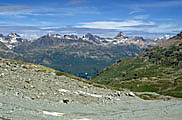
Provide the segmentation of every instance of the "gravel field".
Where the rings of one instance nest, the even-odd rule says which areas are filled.
[[[93,102],[88,104],[83,104],[76,101],[66,104],[62,102],[54,102],[47,100],[39,99],[35,100],[31,100],[26,98],[20,98],[16,96],[8,94],[0,94],[0,119],[5,120],[181,120],[182,116],[182,102],[178,100],[170,100],[166,101],[156,100],[150,101],[152,100],[146,101],[138,98],[132,97],[122,96],[121,100],[104,103],[97,103]]]
[[[181,99],[177,99],[173,98],[169,99],[153,100],[144,100],[130,94],[130,92],[126,90],[120,91],[116,91],[108,89],[100,88],[96,87],[91,84],[87,84],[81,81],[76,80],[65,76],[58,76],[53,72],[43,72],[42,68],[38,65],[26,64],[19,64],[19,63],[1,59],[0,62],[0,120],[181,120],[182,116],[182,103]]]

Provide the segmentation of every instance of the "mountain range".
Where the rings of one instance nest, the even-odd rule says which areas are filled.
[[[138,36],[131,38],[133,37],[130,37],[126,36],[123,32],[119,32],[115,37],[111,38],[106,38],[100,37],[96,35],[92,35],[91,33],[88,33],[82,37],[79,37],[75,35],[66,35],[62,36],[59,34],[50,34],[50,33],[35,40],[29,40],[29,42],[31,41],[35,41],[46,38],[51,39],[58,39],[60,42],[65,40],[65,42],[79,42],[81,41],[88,42],[99,45],[111,46],[112,45],[130,45],[132,44],[137,46],[141,48],[157,45],[163,42],[164,42],[172,36],[166,35],[163,36],[158,38],[152,39],[145,39],[142,37],[138,37]],[[11,49],[22,44],[23,43],[27,42],[28,40],[23,38],[19,35],[16,33],[13,32],[5,36],[2,34],[0,34],[0,42],[4,43],[7,47]],[[50,40],[50,45],[52,45]],[[68,41],[69,40],[71,41]]]
[[[75,35],[64,35],[64,36],[57,34],[48,34],[41,37],[35,40],[28,40],[21,38],[21,36],[16,33],[11,33],[6,36],[0,34],[0,43],[1,41],[0,48],[4,49],[0,54],[1,57],[24,61],[33,63],[40,64],[53,68],[57,70],[74,74],[78,76],[83,77],[89,78],[89,76],[95,75],[101,70],[117,61],[121,58],[126,57],[133,57],[137,55],[147,48],[151,46],[156,46],[161,44],[167,40],[171,36],[165,36],[160,38],[154,39],[145,39],[141,37],[134,37],[134,38],[126,36],[124,33],[120,32],[115,37],[111,38],[105,38],[94,35],[90,34],[92,33],[88,33],[82,37],[79,37]]]

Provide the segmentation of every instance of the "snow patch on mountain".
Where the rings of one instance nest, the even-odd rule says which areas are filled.
[[[13,32],[9,34],[6,36],[2,36],[4,35],[0,34],[0,42],[4,43],[9,49],[11,49],[16,46],[19,45],[25,41],[25,39],[21,38],[21,36],[16,33]]]
[[[172,37],[172,36],[165,34],[167,35],[165,35],[161,37],[156,38],[153,40],[158,41],[163,40],[167,40]]]

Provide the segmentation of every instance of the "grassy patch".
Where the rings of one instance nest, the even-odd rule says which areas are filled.
[[[162,94],[171,96],[179,98],[182,98],[182,86],[179,86],[175,88],[164,92],[161,92]]]
[[[139,92],[157,92],[159,90],[155,87],[150,85],[144,85],[137,88],[134,88],[134,91]]]
[[[175,91],[181,91],[182,93],[182,86],[178,87],[177,88],[176,86]]]
[[[59,76],[66,75],[62,72],[57,71],[55,72],[57,76]]]

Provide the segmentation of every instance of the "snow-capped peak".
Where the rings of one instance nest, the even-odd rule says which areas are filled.
[[[104,39],[106,38],[102,38],[98,36],[94,35],[90,34],[92,33],[88,33],[82,37],[82,39],[90,42],[98,44],[103,44],[101,43],[105,44],[105,42],[108,42]]]
[[[166,39],[168,39],[172,36],[168,35],[164,35],[165,40]]]
[[[47,37],[58,38],[62,38],[64,37],[58,34],[52,34],[48,33],[46,36]]]
[[[94,35],[90,34],[92,33],[88,33],[82,37],[89,40],[90,40],[94,39]]]
[[[81,38],[84,40],[91,41],[95,40],[94,34],[93,36],[91,33],[88,33]]]
[[[172,36],[165,34],[167,35],[165,35],[161,37],[159,37],[154,39],[155,41],[162,40],[167,40]]]
[[[11,33],[6,36],[3,36],[3,34],[0,34],[0,42],[3,42],[7,47],[11,49],[16,46],[20,44],[25,40],[21,38],[21,36],[14,32]]]
[[[19,38],[21,36],[14,32],[11,33],[6,36],[8,37],[15,38]]]
[[[116,36],[115,38],[127,38],[127,37],[123,32],[119,32]]]
[[[78,36],[74,35],[64,35],[64,39],[66,39],[70,40],[70,39],[74,40],[78,40]]]

